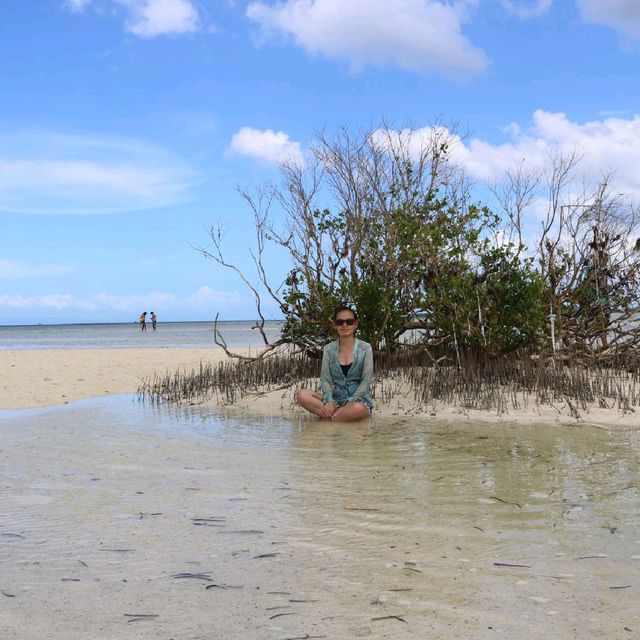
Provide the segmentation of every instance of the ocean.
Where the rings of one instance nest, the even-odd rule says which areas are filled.
[[[123,348],[205,348],[214,346],[214,323],[209,322],[160,322],[156,331],[152,330],[149,322],[147,332],[141,332],[138,323],[27,325],[0,326],[0,350],[18,349]],[[218,323],[218,327],[229,348],[247,347],[258,348],[263,345],[262,338],[253,321],[227,321]],[[282,325],[281,321],[268,321],[265,326],[266,332],[270,340],[278,339]]]

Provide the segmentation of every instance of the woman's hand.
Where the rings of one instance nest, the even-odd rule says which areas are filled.
[[[337,410],[337,406],[335,402],[329,403],[324,403],[322,417],[325,420],[330,420],[333,416]]]

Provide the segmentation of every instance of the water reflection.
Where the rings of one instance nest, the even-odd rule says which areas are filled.
[[[49,531],[55,519],[62,538],[101,539],[105,532],[137,549],[131,533],[138,526],[153,560],[141,553],[128,558],[127,568],[154,576],[162,572],[152,562],[178,562],[208,554],[230,585],[254,580],[229,609],[251,633],[225,637],[272,637],[436,637],[488,638],[499,632],[505,637],[626,637],[624,628],[640,630],[637,599],[640,582],[640,441],[637,433],[609,433],[600,429],[444,423],[405,418],[371,420],[356,424],[335,424],[295,417],[256,418],[199,407],[157,407],[123,397],[75,404],[63,409],[5,414],[0,420],[5,443],[22,437],[32,450],[6,459],[3,483],[8,509],[0,522],[23,522],[20,541],[25,563],[39,549],[32,522],[39,520]],[[150,603],[175,602],[175,618],[192,624],[189,608],[169,583],[140,583]],[[303,593],[304,625],[253,622],[257,612],[292,606]],[[193,516],[222,517],[221,531],[193,527]],[[51,512],[35,513],[31,505],[33,486],[50,502]],[[158,512],[154,527],[167,518],[160,536],[141,515]],[[84,516],[70,529],[67,523],[78,499]],[[47,550],[47,562],[64,555],[56,540]],[[129,518],[104,521],[108,508]],[[10,570],[17,547],[10,548],[4,557]],[[134,485],[118,484],[128,474],[135,478]],[[274,562],[256,564],[255,558],[265,556]],[[97,574],[106,589],[108,574]],[[100,553],[91,559],[100,568]]]
[[[445,626],[456,622],[460,606],[476,621],[484,619],[515,633],[523,618],[545,620],[561,611],[575,620],[552,624],[573,638],[571,624],[579,624],[584,602],[610,606],[621,615],[632,616],[631,595],[618,592],[617,587],[638,589],[640,577],[638,511],[640,498],[638,441],[634,434],[611,434],[601,430],[487,425],[447,425],[406,420],[375,421],[357,427],[309,423],[294,439],[290,450],[291,480],[298,490],[289,505],[298,516],[297,539],[331,564],[333,580],[353,581],[356,575],[399,606],[403,599],[396,594],[411,594],[411,603],[401,606],[402,611],[432,611]],[[496,613],[498,603],[509,612],[506,616]],[[596,615],[591,622],[597,627],[605,623]]]
[[[454,526],[474,524],[483,528],[520,529],[525,522],[528,528],[570,529],[575,526],[578,512],[595,511],[590,517],[622,517],[621,511],[632,511],[638,503],[638,445],[629,434],[610,434],[599,429],[563,430],[541,427],[528,428],[491,425],[448,426],[408,421],[364,423],[358,426],[311,423],[297,433],[290,449],[291,463],[297,474],[320,471],[334,489],[330,495],[359,496],[368,503],[384,504],[386,508],[407,504],[428,516],[438,514],[438,521]],[[328,493],[328,486],[315,492],[316,484],[305,498]],[[407,525],[416,521],[409,513],[405,513]]]

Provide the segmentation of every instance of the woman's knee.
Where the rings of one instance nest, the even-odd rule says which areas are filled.
[[[363,419],[371,415],[369,408],[364,402],[356,402],[353,406],[353,411],[355,416],[357,416],[357,419]]]
[[[369,407],[364,402],[352,402],[354,403],[349,403],[340,408],[336,413],[334,417],[334,421],[344,421],[348,422],[361,420],[370,417]]]
[[[295,391],[294,397],[295,401],[299,404],[307,403],[312,397],[312,391],[308,389],[304,388],[303,389],[299,389]]]

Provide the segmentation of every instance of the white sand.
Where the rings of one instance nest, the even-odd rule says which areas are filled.
[[[226,357],[222,349],[56,349],[52,350],[14,350],[0,351],[0,409],[45,407],[95,397],[136,392],[143,378],[156,373],[174,372],[178,369],[190,370],[198,367],[201,361],[218,362]]]
[[[577,410],[577,415],[565,401],[552,405],[537,405],[534,398],[529,396],[525,405],[517,408],[509,407],[505,411],[468,409],[439,402],[424,406],[414,401],[410,389],[406,386],[401,386],[398,393],[389,402],[376,401],[375,416],[391,417],[399,416],[430,420],[462,422],[516,423],[525,425],[546,424],[577,427],[582,426],[595,426],[613,430],[633,430],[640,429],[640,416],[638,412],[624,412],[615,407],[612,401],[608,410],[594,404]],[[295,407],[293,399],[293,388],[262,393],[251,394],[241,399],[234,406],[246,412],[269,415],[293,411],[303,413],[300,409]]]
[[[227,358],[222,349],[61,349],[57,350],[14,350],[0,351],[0,409],[30,408],[51,406],[93,397],[136,392],[144,378],[155,374],[174,373],[177,369],[190,371],[204,362],[217,363]],[[532,397],[521,397],[517,408],[509,406],[503,412],[472,410],[435,403],[426,407],[416,403],[408,389],[401,385],[394,390],[393,399],[384,403],[377,401],[375,414],[389,417],[399,415],[430,419],[501,422],[516,422],[522,424],[592,425],[621,430],[640,429],[640,413],[620,411],[611,400],[608,408],[594,406],[573,408],[563,401],[552,405],[538,405]],[[274,415],[295,411],[292,388],[265,393],[250,394],[236,403],[235,408],[263,415]]]

